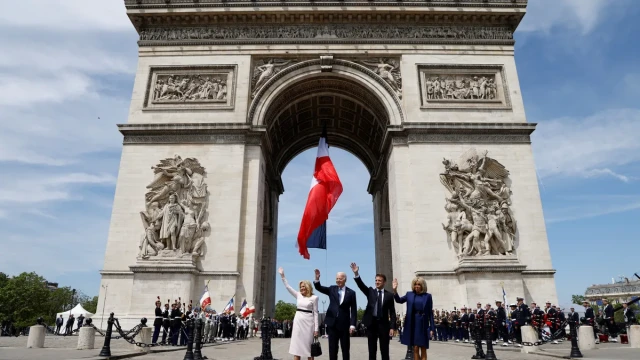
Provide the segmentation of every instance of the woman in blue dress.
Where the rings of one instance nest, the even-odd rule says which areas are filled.
[[[398,283],[396,278],[392,283],[395,301],[400,304],[407,303],[406,310],[406,317],[404,329],[401,336],[401,344],[413,347],[414,360],[427,360],[427,350],[429,347],[429,340],[433,335],[435,327],[433,316],[433,303],[431,294],[427,293],[427,285],[425,280],[421,277],[417,277],[412,280],[411,285],[412,291],[407,292],[404,296],[400,297],[397,292]]]

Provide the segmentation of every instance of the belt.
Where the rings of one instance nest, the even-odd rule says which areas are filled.
[[[309,310],[299,309],[298,307],[297,311],[308,313],[312,313],[313,312]]]

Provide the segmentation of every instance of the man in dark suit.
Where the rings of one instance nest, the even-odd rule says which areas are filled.
[[[315,268],[315,277],[314,286],[317,291],[328,296],[330,300],[329,306],[326,313],[325,321],[327,328],[329,347],[329,360],[337,360],[338,348],[338,343],[342,351],[342,356],[343,360],[350,360],[350,336],[355,330],[357,315],[357,304],[355,291],[345,286],[346,280],[346,274],[342,272],[336,273],[336,286],[325,287],[320,284],[320,271]]]
[[[363,282],[359,275],[359,268],[355,263],[351,263],[351,268],[354,273],[355,281],[359,288],[367,297],[367,305],[362,319],[362,323],[367,329],[369,360],[376,360],[377,346],[379,340],[382,360],[389,360],[389,343],[394,334],[396,321],[395,304],[392,293],[384,289],[386,282],[386,276],[383,274],[376,274],[375,279],[375,288],[367,287]]]
[[[628,305],[627,303],[623,303],[623,309],[624,307],[623,314],[624,319],[627,327],[637,323],[635,315],[633,311]]]
[[[607,327],[609,334],[609,342],[617,342],[616,335],[617,337],[617,330],[614,319],[614,310],[613,306],[609,303],[607,299],[603,299],[604,308],[603,310],[605,323]]]
[[[568,316],[568,321],[572,321],[576,323],[577,324],[579,324],[579,314],[576,312],[575,311],[574,307],[571,307]]]
[[[592,326],[595,340],[596,344],[599,344],[599,339],[597,335],[596,321],[595,317],[595,313],[593,309],[588,301],[584,301],[583,303],[583,307],[585,307],[585,325]]]

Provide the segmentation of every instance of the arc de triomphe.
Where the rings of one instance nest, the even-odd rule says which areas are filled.
[[[280,176],[288,162],[303,150],[316,146],[324,122],[333,146],[344,148],[359,158],[372,175],[368,187],[373,200],[377,270],[397,279],[405,290],[415,275],[425,276],[438,309],[487,302],[502,298],[502,285],[510,296],[523,295],[526,301],[558,301],[530,140],[535,124],[527,123],[515,62],[513,34],[526,12],[527,0],[370,0],[314,1],[236,0],[124,0],[127,13],[140,36],[138,64],[128,121],[118,129],[125,136],[103,269],[98,309],[116,313],[123,323],[133,324],[149,313],[157,295],[197,302],[208,281],[214,308],[220,311],[232,295],[255,306],[258,314],[272,314],[275,298],[278,198],[284,190]]]

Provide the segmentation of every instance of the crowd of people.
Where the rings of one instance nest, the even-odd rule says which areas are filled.
[[[167,302],[162,310],[161,305],[161,301],[159,299],[156,303],[154,324],[153,322],[154,331],[152,337],[152,343],[157,343],[160,338],[160,333],[162,330],[162,337],[159,343],[163,345],[179,346],[186,345],[188,340],[191,335],[186,323],[187,319],[195,319],[199,318],[204,321],[203,340],[206,343],[218,341],[229,341],[242,340],[256,336],[258,322],[252,316],[244,317],[231,313],[218,314],[213,310],[202,310],[198,307],[193,308],[192,304],[187,305],[176,300],[170,306]]]

